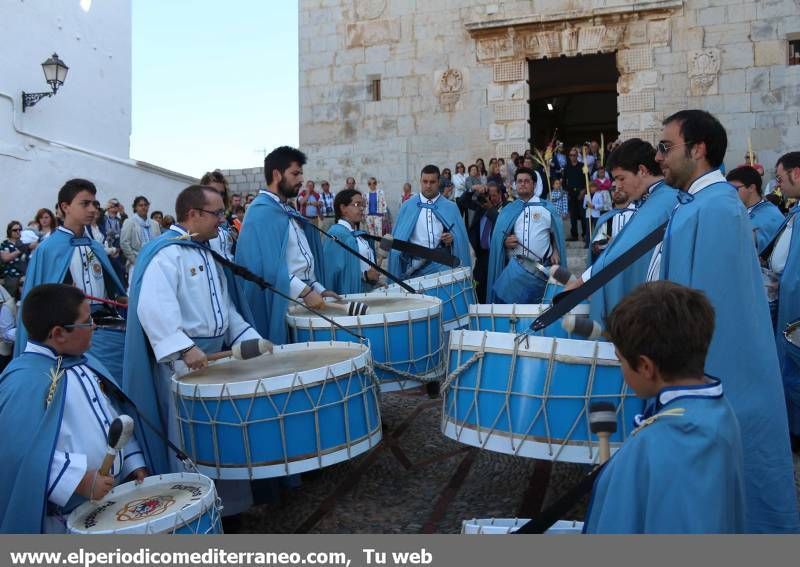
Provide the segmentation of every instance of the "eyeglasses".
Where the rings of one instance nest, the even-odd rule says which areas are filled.
[[[745,185],[742,184],[730,183],[732,186],[738,190],[745,188]]]
[[[686,145],[694,143],[691,141],[686,141],[682,143],[678,144],[668,144],[668,142],[662,142],[657,143],[656,148],[657,152],[663,155],[667,155],[673,148]]]
[[[195,208],[193,209],[219,218],[224,218],[225,214],[225,210],[221,209],[216,211],[211,211],[200,208]]]
[[[84,323],[77,323],[61,325],[63,327],[68,329],[83,328],[92,328],[96,326],[94,319],[90,317],[88,322]]]
[[[348,205],[351,206],[362,209],[365,208],[365,204],[362,202],[353,202]]]

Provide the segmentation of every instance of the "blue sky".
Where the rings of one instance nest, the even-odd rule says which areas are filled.
[[[263,148],[298,144],[298,9],[296,1],[235,0],[228,2],[205,0],[134,0],[133,5],[133,81],[131,157],[197,177],[209,169],[254,167],[263,161]]]

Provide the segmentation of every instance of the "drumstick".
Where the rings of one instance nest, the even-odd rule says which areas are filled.
[[[113,300],[101,298],[89,295],[84,293],[84,297],[89,300],[103,303],[114,306],[119,308],[123,308],[127,309],[129,306],[126,304],[121,303]]]
[[[212,361],[230,357],[240,360],[246,360],[257,357],[263,354],[272,353],[273,349],[272,343],[265,339],[248,339],[234,345],[231,350],[214,353],[207,356],[207,361]]]
[[[576,278],[567,268],[557,264],[550,267],[550,276],[554,279],[560,284],[565,285]]]
[[[587,340],[594,340],[602,336],[602,327],[595,321],[586,317],[577,317],[574,315],[567,315],[562,320],[562,327],[567,333],[577,335],[583,337]]]
[[[134,421],[130,416],[122,414],[113,420],[108,430],[106,454],[98,470],[98,474],[108,476],[110,470],[118,451],[126,445],[133,433],[134,425]]]
[[[349,316],[366,315],[369,309],[367,304],[360,302],[346,302],[342,303],[332,302],[326,302],[324,308],[338,311]]]
[[[610,446],[609,439],[610,435],[616,432],[617,426],[616,410],[614,404],[610,402],[595,402],[590,405],[588,417],[591,431],[597,434],[599,446],[599,457],[598,461],[601,465],[607,461],[610,457]]]

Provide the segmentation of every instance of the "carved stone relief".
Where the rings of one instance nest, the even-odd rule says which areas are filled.
[[[363,20],[378,19],[383,13],[387,4],[386,0],[355,0],[355,10],[359,19]]]
[[[457,69],[450,68],[441,73],[437,83],[436,89],[439,99],[439,103],[442,110],[449,112],[455,110],[455,105],[459,102],[461,94],[464,88],[464,77],[462,71]]]
[[[704,49],[689,52],[687,58],[691,96],[698,96],[718,94],[718,78],[720,67],[720,53],[718,49]]]

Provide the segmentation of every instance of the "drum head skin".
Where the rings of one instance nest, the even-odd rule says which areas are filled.
[[[380,314],[399,313],[421,309],[425,309],[441,303],[430,297],[417,294],[403,294],[397,293],[384,295],[366,294],[352,294],[342,296],[342,302],[358,302],[366,304],[369,308],[368,315]],[[318,317],[304,307],[298,305],[294,305],[287,310],[289,315],[297,317],[307,317],[316,318]],[[325,311],[324,314],[336,320],[343,315],[333,311]]]

